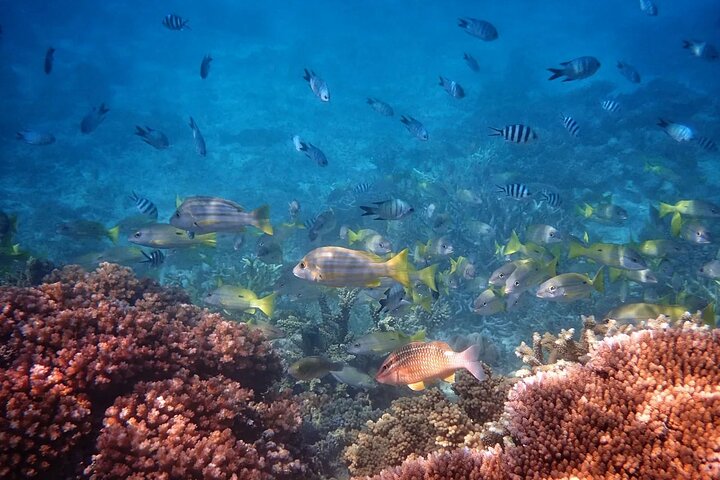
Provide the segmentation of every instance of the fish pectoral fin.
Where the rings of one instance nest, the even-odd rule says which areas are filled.
[[[411,390],[416,391],[420,391],[425,389],[425,385],[423,381],[420,381],[420,382],[409,384],[408,386]]]
[[[375,288],[380,286],[381,284],[380,278],[376,280],[371,282],[366,283],[365,286],[365,287],[370,288]]]
[[[446,381],[445,382],[451,383],[455,383],[455,373],[453,372],[452,374],[442,380]]]
[[[251,314],[255,314],[256,310],[255,308],[249,308],[244,310],[242,310],[246,313]]]

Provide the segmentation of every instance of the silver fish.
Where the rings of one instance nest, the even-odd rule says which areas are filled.
[[[563,82],[564,82],[588,78],[597,72],[601,65],[597,58],[590,56],[582,56],[569,61],[561,63],[562,68],[547,68],[552,74],[549,80],[553,80],[564,76]]]
[[[312,91],[321,101],[325,102],[329,102],[330,96],[328,86],[326,82],[315,74],[315,72],[311,70],[305,69],[303,78],[307,81]]]
[[[269,207],[264,205],[250,212],[245,211],[242,206],[232,201],[217,197],[201,196],[193,196],[186,199],[180,204],[170,220],[170,224],[177,228],[190,232],[202,234],[213,232],[237,232],[242,230],[247,226],[253,226],[267,234],[272,235],[273,231],[269,221]]]
[[[410,116],[406,116],[402,115],[400,121],[403,123],[410,133],[420,140],[427,141],[429,137],[429,135],[426,129],[422,123]]]
[[[679,142],[689,141],[694,138],[694,134],[693,130],[689,127],[685,125],[680,124],[667,121],[661,118],[657,125],[664,130],[666,134],[676,141]]]
[[[192,131],[193,139],[194,139],[196,152],[201,156],[206,156],[207,153],[205,140],[200,131],[196,123],[191,116],[189,125]]]
[[[439,85],[452,97],[458,99],[464,98],[465,94],[463,87],[456,82],[445,77],[439,76]]]

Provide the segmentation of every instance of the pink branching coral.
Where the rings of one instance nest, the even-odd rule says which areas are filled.
[[[268,412],[259,416],[258,424],[273,429],[295,428],[296,424],[285,417],[292,409],[265,403],[261,395],[281,372],[280,362],[258,330],[249,330],[245,325],[224,321],[220,316],[208,313],[188,304],[184,294],[162,288],[150,282],[136,279],[129,270],[105,263],[93,273],[87,273],[75,268],[67,268],[50,276],[50,282],[35,288],[0,288],[0,342],[3,346],[0,358],[0,478],[48,477],[61,471],[77,472],[83,468],[74,456],[85,455],[77,451],[97,434],[98,422],[105,408],[122,392],[128,392],[139,382],[198,375],[202,378],[221,376],[236,382],[251,395],[255,412]],[[286,465],[286,459],[270,449],[268,458],[259,458],[258,463]],[[221,429],[207,437],[226,442]],[[276,426],[270,426],[276,417],[284,419]]]

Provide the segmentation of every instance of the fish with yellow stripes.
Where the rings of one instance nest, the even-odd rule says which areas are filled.
[[[232,201],[217,197],[201,196],[193,196],[185,199],[177,208],[170,220],[171,225],[189,232],[200,234],[215,232],[234,232],[241,231],[247,226],[253,226],[269,235],[273,235],[273,229],[269,221],[269,207],[264,205],[250,212],[245,211],[242,206]]]
[[[682,200],[673,205],[661,202],[659,206],[659,217],[662,218],[667,215],[672,213],[671,224],[671,228],[673,236],[678,236],[683,226],[682,215],[697,218],[720,218],[720,207],[714,204],[705,201],[697,200]]]
[[[387,260],[368,252],[333,246],[324,246],[311,251],[293,268],[293,273],[296,277],[328,286],[339,287],[378,287],[381,283],[381,278],[391,278],[406,287],[410,287],[410,281],[407,256],[408,250],[404,250]]]
[[[390,354],[380,368],[375,378],[380,383],[391,385],[405,385],[416,391],[425,389],[425,383],[440,380],[453,383],[455,379],[455,371],[465,367],[478,381],[484,381],[487,377],[482,365],[478,360],[479,346],[473,345],[461,352],[455,352],[447,343],[440,341],[427,342],[411,342]]]

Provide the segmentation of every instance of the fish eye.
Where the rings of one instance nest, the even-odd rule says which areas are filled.
[[[702,236],[702,231],[697,231],[696,234],[698,236]]]
[[[381,368],[382,371],[387,370],[388,366],[389,365],[383,365]]]
[[[487,302],[485,302],[487,301],[483,302],[481,306],[484,307],[488,306],[487,305]]]
[[[556,286],[555,285],[551,285],[549,288],[550,291],[552,292],[556,290]]]
[[[518,287],[519,285],[520,287],[520,283],[519,281],[515,281],[514,284],[514,286]]]
[[[180,218],[180,212],[178,211],[176,211],[175,216],[176,218]]]
[[[306,266],[305,262],[301,262],[299,265],[299,266],[301,269],[305,269],[306,267]]]
[[[141,236],[141,231],[140,233],[139,231],[135,233],[134,236],[136,238],[142,237]]]
[[[505,274],[504,273],[500,273],[499,275],[499,279],[500,277],[501,279],[505,277]]]
[[[193,225],[197,227],[198,226],[199,226],[196,220],[194,223],[193,221]]]
[[[550,232],[549,235],[550,237],[554,237],[555,235],[555,233],[554,232]]]

